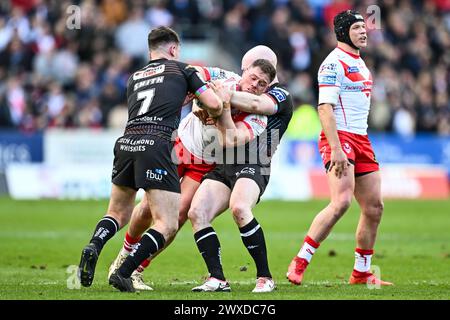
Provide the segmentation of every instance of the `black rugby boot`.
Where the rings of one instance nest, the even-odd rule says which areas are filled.
[[[110,277],[109,280],[109,284],[111,285],[122,292],[134,292],[136,291],[133,285],[131,278],[124,278],[117,269]]]
[[[85,287],[91,286],[94,277],[95,269],[98,258],[98,253],[96,248],[94,244],[90,243],[84,247],[83,252],[82,250],[81,258],[79,266],[79,276],[81,284]]]

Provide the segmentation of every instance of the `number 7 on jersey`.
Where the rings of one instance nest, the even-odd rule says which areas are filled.
[[[137,93],[137,99],[138,101],[144,99],[140,108],[137,115],[141,115],[147,112],[149,108],[154,97],[155,92],[155,88],[152,88],[152,89],[141,91]]]

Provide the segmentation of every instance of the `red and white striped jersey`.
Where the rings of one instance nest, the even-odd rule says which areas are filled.
[[[360,56],[345,51],[337,46],[326,58],[321,65],[318,72],[319,100],[318,104],[328,103],[333,105],[334,113],[338,130],[364,135],[367,135],[368,118],[370,107],[370,99],[372,87],[372,77],[370,72]]]

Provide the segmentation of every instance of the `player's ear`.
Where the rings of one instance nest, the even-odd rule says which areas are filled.
[[[175,59],[178,59],[179,52],[178,49],[178,45],[174,44],[170,46],[169,51],[170,55]]]

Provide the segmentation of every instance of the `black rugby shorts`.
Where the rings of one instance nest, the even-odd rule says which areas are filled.
[[[263,194],[266,188],[270,178],[270,167],[261,166],[257,164],[234,164],[230,165],[218,164],[215,169],[208,173],[204,175],[202,181],[208,179],[218,181],[224,184],[232,190],[238,179],[244,178],[248,178],[256,182],[260,190],[258,201],[259,202],[260,198]]]
[[[173,147],[173,141],[168,140],[151,134],[137,134],[135,135],[125,135],[117,139],[114,148],[114,160],[112,174],[112,182],[117,185],[122,186],[126,186],[137,190],[141,188],[145,190],[150,189],[156,189],[170,191],[180,193],[180,183],[176,164],[172,161],[171,154]]]

